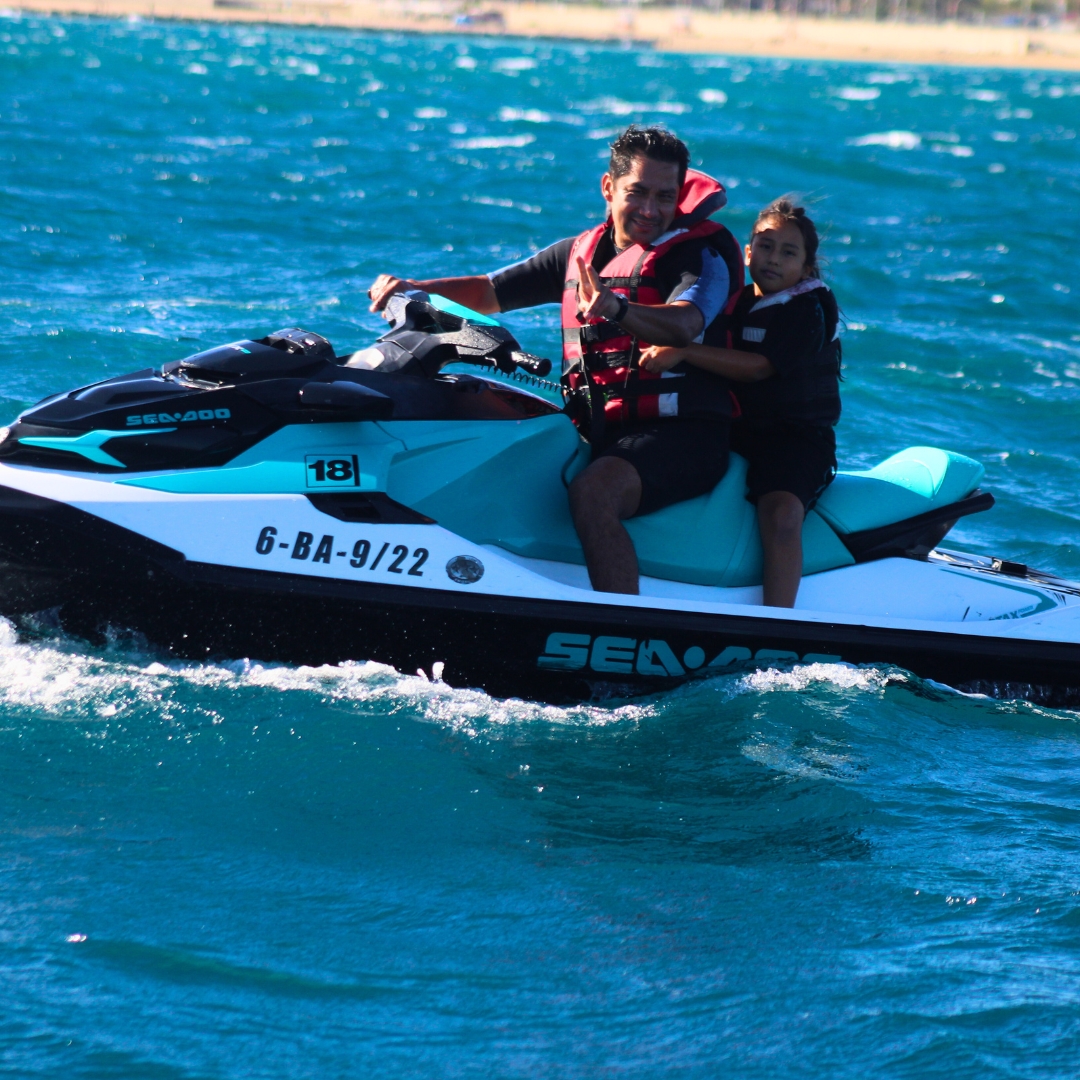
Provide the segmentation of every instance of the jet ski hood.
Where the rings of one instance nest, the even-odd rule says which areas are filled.
[[[300,328],[285,328],[262,338],[237,340],[163,365],[160,371],[148,368],[48,398],[22,413],[0,441],[0,460],[43,468],[94,472],[137,471],[221,466],[286,425],[390,419],[514,419],[559,412],[549,401],[518,388],[465,375],[442,373],[446,366],[461,362],[533,379],[550,371],[550,362],[523,352],[511,333],[498,325],[472,321],[437,306],[441,299],[415,294],[394,298],[389,309],[394,326],[368,350],[339,358],[328,339]]]

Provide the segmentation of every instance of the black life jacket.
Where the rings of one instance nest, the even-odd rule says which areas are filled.
[[[619,425],[662,418],[695,415],[731,416],[736,408],[723,380],[684,362],[661,374],[644,371],[637,364],[642,349],[647,347],[616,324],[598,318],[582,325],[577,310],[577,257],[591,264],[598,245],[612,221],[586,231],[576,239],[568,260],[562,307],[564,383],[568,390],[568,412],[592,441],[600,441],[605,424]],[[654,270],[659,259],[674,247],[704,237],[728,264],[731,293],[740,289],[744,273],[738,245],[728,230],[708,217],[727,202],[722,184],[704,174],[689,169],[680,195],[677,216],[670,231],[646,248],[636,244],[617,254],[598,274],[602,283],[634,303],[664,305],[668,298],[660,293]]]
[[[828,426],[836,424],[841,414],[839,387],[841,367],[841,345],[838,334],[839,312],[833,292],[817,278],[804,281],[782,292],[756,298],[750,286],[732,300],[706,333],[705,344],[767,355],[771,333],[775,338],[786,319],[794,313],[789,303],[804,309],[806,304],[816,301],[825,322],[821,330],[821,346],[814,355],[790,370],[753,383],[732,383],[744,419],[751,421],[786,421]]]

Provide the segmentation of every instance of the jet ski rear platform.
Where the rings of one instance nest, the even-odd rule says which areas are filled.
[[[443,301],[396,298],[393,329],[370,348],[339,358],[322,338],[298,330],[242,342],[48,399],[23,414],[0,442],[0,612],[14,617],[53,608],[66,629],[84,636],[129,629],[181,657],[238,656],[312,664],[371,658],[407,670],[440,668],[449,683],[551,701],[649,692],[697,675],[792,663],[891,664],[961,689],[1068,704],[1080,700],[1080,587],[1011,562],[941,550],[939,544],[957,518],[990,508],[993,497],[979,490],[983,467],[963,455],[926,447],[908,449],[867,472],[840,474],[803,528],[806,571],[795,611],[761,607],[761,549],[739,457],[713,493],[628,522],[643,571],[640,597],[593,593],[567,510],[565,483],[588,458],[574,426],[549,400],[524,388],[544,374],[546,362],[522,353],[505,328]],[[478,364],[481,376],[447,368]]]

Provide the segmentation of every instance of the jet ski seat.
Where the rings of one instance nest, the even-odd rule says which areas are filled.
[[[963,455],[931,447],[912,447],[895,454],[870,470],[840,473],[818,502],[817,511],[840,534],[849,534],[879,527],[963,500],[977,488],[986,470],[980,463]]]
[[[569,513],[567,494],[558,466],[572,458],[566,471],[568,479],[588,462],[587,452],[563,416],[534,419],[490,456],[468,468],[445,470],[456,479],[424,491],[419,458],[391,468],[390,495],[478,544],[491,544],[525,557],[582,565],[585,561]],[[900,452],[868,471],[840,473],[804,523],[804,576],[856,563],[855,557],[841,538],[915,517],[965,499],[977,486],[984,468],[971,458],[934,448],[917,447]],[[755,509],[745,498],[747,462],[734,454],[727,474],[711,493],[626,522],[644,575],[695,584],[733,587],[761,584],[762,556]],[[477,452],[461,446],[462,455]]]

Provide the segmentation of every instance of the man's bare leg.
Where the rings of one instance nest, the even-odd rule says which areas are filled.
[[[574,524],[582,544],[591,583],[595,591],[631,594],[637,594],[639,590],[637,561],[634,546],[621,520],[633,516],[640,503],[642,488],[638,471],[628,462],[618,457],[602,457],[592,463],[574,478],[569,489],[570,506]]]
[[[760,497],[757,507],[759,528],[764,555],[763,604],[767,606],[794,608],[801,579],[803,562],[802,533],[805,511],[801,500],[791,492],[775,491]]]

